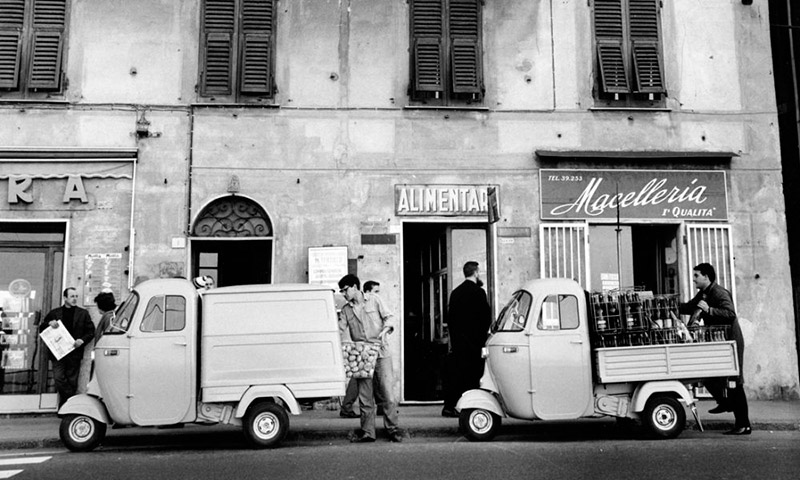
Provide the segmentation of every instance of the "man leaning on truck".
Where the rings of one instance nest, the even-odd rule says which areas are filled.
[[[375,397],[380,401],[384,414],[384,424],[391,442],[402,442],[402,436],[398,427],[398,410],[393,388],[394,380],[392,361],[385,342],[385,337],[394,330],[395,317],[384,305],[378,295],[364,295],[360,290],[360,281],[357,276],[348,273],[338,283],[340,291],[348,303],[343,306],[340,315],[340,332],[345,339],[348,330],[351,339],[356,342],[380,343],[380,347],[372,378],[357,378],[361,427],[350,440],[354,442],[374,442],[376,437],[375,430],[376,411]]]
[[[743,360],[744,340],[739,324],[730,292],[716,282],[716,274],[713,266],[707,263],[701,263],[693,268],[693,280],[698,291],[697,295],[687,303],[681,303],[679,313],[691,315],[693,320],[697,316],[704,321],[705,326],[727,326],[731,327],[732,338],[736,343],[740,372],[735,388],[728,390],[728,398],[724,396],[726,379],[722,378],[707,379],[703,382],[718,404],[710,413],[734,412],[735,424],[732,430],[724,433],[728,435],[749,435],[751,431],[747,402],[743,387]]]

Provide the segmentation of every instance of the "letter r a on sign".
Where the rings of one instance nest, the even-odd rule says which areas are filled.
[[[32,192],[26,192],[32,184],[32,179],[29,177],[24,177],[10,176],[8,180],[8,204],[18,204],[20,201],[29,204],[33,202],[33,197]]]

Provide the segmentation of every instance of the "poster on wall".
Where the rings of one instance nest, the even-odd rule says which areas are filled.
[[[727,200],[726,175],[724,171],[646,170],[604,170],[540,169],[540,182],[541,217],[546,220],[639,219],[686,221],[727,221]]]
[[[107,253],[103,254],[89,254],[85,256],[84,288],[83,291],[84,298],[83,305],[90,305],[94,304],[94,297],[102,291],[109,291],[113,293],[117,302],[121,302],[122,271],[123,273],[122,254],[118,253]]]
[[[308,275],[310,284],[327,285],[338,292],[338,282],[342,277],[348,273],[348,252],[346,246],[333,246],[329,247],[308,247]]]

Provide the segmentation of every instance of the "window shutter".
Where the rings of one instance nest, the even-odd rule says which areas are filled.
[[[0,88],[13,89],[18,88],[22,31],[24,20],[25,0],[6,0],[0,2]]]
[[[630,89],[623,47],[624,34],[623,29],[622,0],[594,0],[594,27],[599,69],[601,74],[601,82],[603,91],[607,93],[630,93]]]
[[[629,0],[629,22],[637,92],[646,93],[664,93],[665,89],[663,84],[661,48],[659,43],[658,12],[658,0]]]
[[[206,0],[204,4],[203,17],[203,73],[201,83],[201,95],[228,95],[232,94],[233,40],[235,21],[235,0]]]
[[[480,0],[450,0],[449,11],[449,32],[451,40],[450,48],[452,84],[454,93],[468,93],[481,94],[482,83],[480,32],[481,25],[480,18]]]
[[[243,0],[242,9],[242,54],[240,84],[241,93],[262,94],[270,94],[272,90],[272,55],[273,33],[274,7],[273,0]]]
[[[64,45],[64,38],[66,22],[66,0],[33,0],[33,35],[31,61],[29,75],[28,88],[35,89],[48,89],[57,90],[60,86],[62,56]]]
[[[440,92],[444,90],[443,79],[443,53],[444,13],[443,0],[411,0],[411,21],[413,45],[413,72],[414,76],[413,91],[418,92],[426,91],[433,92]]]

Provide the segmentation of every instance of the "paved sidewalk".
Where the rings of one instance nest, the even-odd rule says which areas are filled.
[[[202,426],[188,425],[183,428],[132,428],[109,429],[102,445],[108,447],[166,445],[206,448],[246,448],[240,429],[229,425]],[[31,448],[64,448],[58,437],[60,421],[54,414],[42,415],[7,415],[0,417],[0,450]],[[290,416],[290,430],[284,445],[307,445],[322,442],[344,442],[351,430],[358,427],[358,419],[342,419],[335,410],[307,410],[298,416]],[[607,418],[578,420],[565,422],[533,422],[504,418],[499,435],[560,435],[571,431],[579,439],[584,432],[592,438],[625,435],[631,436],[617,428],[614,419]],[[457,419],[440,417],[441,405],[401,406],[400,424],[409,441],[423,441],[427,438],[450,438],[454,441],[461,439]],[[749,401],[750,417],[754,430],[789,430],[800,431],[800,401]],[[726,430],[733,427],[733,414],[711,415],[707,411],[714,406],[714,401],[701,401],[698,408],[705,430]],[[687,430],[696,427],[691,413],[687,410]],[[378,419],[378,438],[381,442],[382,421]]]

